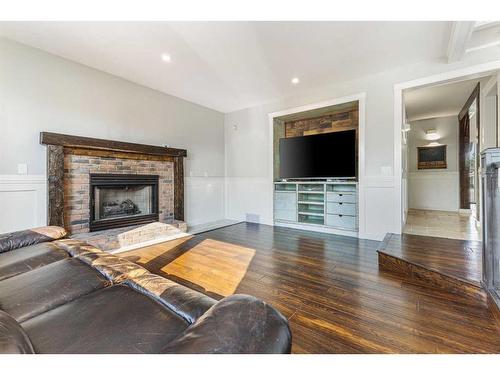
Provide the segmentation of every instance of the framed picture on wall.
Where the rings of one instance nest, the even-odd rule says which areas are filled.
[[[418,169],[447,169],[446,154],[446,145],[440,145],[438,146],[434,146],[418,147],[417,156],[418,154]]]

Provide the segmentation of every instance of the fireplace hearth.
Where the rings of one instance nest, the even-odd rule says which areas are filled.
[[[151,223],[159,220],[158,195],[158,189],[159,175],[142,175],[132,174],[128,175],[118,174],[90,174],[90,220],[89,227],[90,231],[94,231],[121,227],[130,225]]]

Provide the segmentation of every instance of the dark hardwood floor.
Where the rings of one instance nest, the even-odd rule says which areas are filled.
[[[249,223],[243,223],[121,254],[128,259],[143,265],[151,271],[193,288],[218,299],[233,293],[244,293],[254,295],[270,303],[288,317],[293,335],[293,353],[500,353],[500,328],[491,311],[485,293],[470,297],[432,289],[413,284],[408,279],[379,270],[376,250],[379,242]]]
[[[482,278],[482,247],[481,242],[425,236],[406,234],[399,235],[393,234],[388,234],[379,250],[389,255],[423,267],[453,278],[479,286]]]

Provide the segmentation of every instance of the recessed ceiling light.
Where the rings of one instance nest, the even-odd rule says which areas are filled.
[[[164,52],[161,56],[161,58],[163,61],[168,63],[171,62],[171,56],[169,54],[165,53]]]
[[[295,77],[291,79],[291,83],[295,85],[299,83],[299,81],[300,83],[299,78]]]

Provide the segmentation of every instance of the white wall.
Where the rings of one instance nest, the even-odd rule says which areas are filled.
[[[394,84],[411,80],[500,58],[499,51],[487,51],[469,56],[461,63],[447,64],[441,61],[415,64],[345,82],[336,82],[274,102],[226,114],[225,118],[226,156],[226,218],[241,220],[251,214],[255,221],[272,225],[272,187],[269,181],[272,171],[269,143],[269,126],[268,114],[286,109],[351,95],[366,91],[366,139],[365,150],[366,156],[365,169],[366,191],[359,193],[365,195],[366,202],[366,237],[381,239],[386,232],[398,232],[402,229],[397,227],[396,197],[399,183],[394,180]],[[235,124],[238,130],[232,129]]]
[[[12,185],[11,181],[17,173],[17,165],[25,162],[28,166],[28,175],[33,176],[32,181],[39,183],[39,176],[46,174],[45,147],[39,144],[39,132],[47,131],[157,145],[165,144],[189,150],[185,165],[186,221],[193,225],[224,218],[224,114],[215,111],[64,59],[5,39],[0,40],[0,181],[9,181],[9,191],[26,191],[23,185]],[[28,207],[24,207],[19,217],[14,222],[5,219],[14,212],[14,204],[8,204],[13,193],[0,192],[0,206],[4,219],[0,221],[0,232],[17,229],[27,226],[45,224],[38,219],[33,221],[33,211]],[[45,217],[45,212],[35,214],[36,218]],[[24,193],[27,200],[32,193]],[[30,177],[23,177],[23,181],[29,181]]]
[[[449,116],[447,117],[434,118],[411,122],[411,129],[408,135],[409,165],[408,191],[409,195],[409,208],[422,209],[452,211],[458,211],[459,207],[459,183],[458,140],[459,129],[458,116]],[[438,142],[447,146],[447,169],[423,170],[418,170],[418,158],[417,147],[426,146],[431,142],[426,136],[425,132],[430,129],[436,129],[439,138]]]

